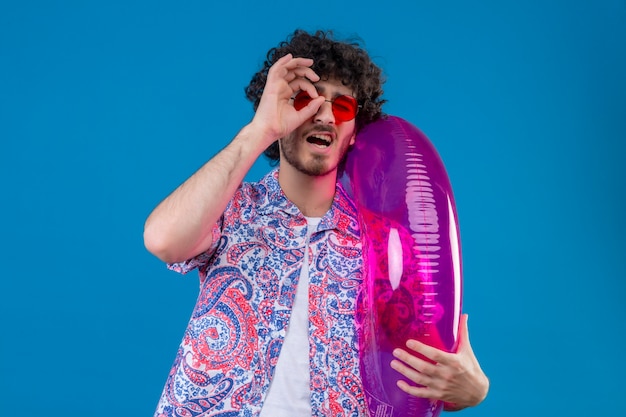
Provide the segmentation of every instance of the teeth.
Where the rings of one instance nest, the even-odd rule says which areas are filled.
[[[327,145],[327,146],[330,145],[331,141],[327,136],[321,135],[313,135],[310,137],[321,141]]]

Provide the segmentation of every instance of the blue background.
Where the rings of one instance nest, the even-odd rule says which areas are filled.
[[[0,7],[0,179],[1,204],[0,291],[0,415],[148,416],[154,409],[197,295],[197,276],[179,277],[143,249],[142,223],[155,205],[231,139],[253,114],[242,92],[268,50],[295,29],[333,28],[340,37],[358,35],[386,75],[387,111],[418,125],[437,146],[453,183],[461,224],[465,281],[464,310],[470,314],[470,333],[474,349],[492,383],[490,395],[480,407],[462,412],[464,416],[622,416],[626,387],[625,289],[626,89],[626,1],[425,1],[291,2],[110,1],[3,1]],[[269,167],[261,158],[247,178],[258,179]]]

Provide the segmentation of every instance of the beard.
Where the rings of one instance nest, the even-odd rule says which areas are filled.
[[[285,161],[295,168],[297,171],[310,176],[323,176],[335,171],[339,164],[345,157],[350,145],[350,141],[346,139],[343,143],[340,144],[339,155],[336,163],[332,164],[332,155],[310,154],[305,160],[301,155],[302,142],[299,142],[295,135],[284,139],[280,139],[280,152]]]

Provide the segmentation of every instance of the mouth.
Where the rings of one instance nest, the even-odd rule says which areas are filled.
[[[316,133],[306,137],[306,141],[320,148],[324,149],[329,147],[332,143],[333,139],[332,135],[324,133]]]

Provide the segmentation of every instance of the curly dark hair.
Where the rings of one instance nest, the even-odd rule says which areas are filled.
[[[338,41],[334,39],[332,31],[317,31],[313,34],[298,29],[276,47],[269,50],[262,68],[253,76],[249,84],[245,89],[246,96],[253,104],[255,112],[258,107],[267,79],[269,69],[280,58],[290,53],[295,57],[311,58],[314,62],[312,68],[323,80],[335,78],[353,90],[360,108],[355,119],[357,132],[365,125],[383,116],[382,105],[387,101],[382,99],[383,91],[382,86],[385,81],[381,69],[373,63],[367,52],[362,48],[356,40],[346,41]],[[278,143],[276,142],[265,150],[264,154],[270,159],[276,162],[279,158],[279,152]]]

